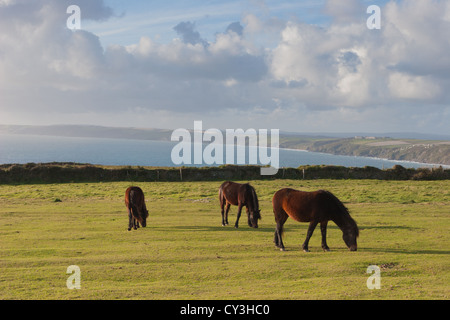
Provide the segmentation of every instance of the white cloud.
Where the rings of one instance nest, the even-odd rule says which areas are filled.
[[[388,85],[391,92],[394,97],[405,99],[430,100],[434,98],[440,94],[440,88],[437,84],[433,82],[431,78],[427,77],[419,76],[414,76],[402,73],[397,72],[390,75]]]
[[[328,0],[325,5],[325,12],[333,18],[336,23],[341,23],[345,24],[352,23],[356,21],[361,22],[365,17],[360,13],[366,11],[364,5],[361,1],[355,0]]]
[[[382,8],[382,30],[367,30],[366,23],[365,1],[327,1],[323,11],[333,18],[329,25],[312,25],[296,19],[284,20],[270,14],[268,8],[262,16],[245,11],[241,22],[230,21],[208,41],[195,21],[179,21],[172,26],[176,38],[161,42],[156,35],[142,34],[135,43],[125,46],[117,44],[104,48],[98,35],[84,30],[73,32],[65,28],[67,16],[65,9],[72,1],[42,0],[32,1],[0,1],[0,117],[19,124],[26,114],[43,123],[59,119],[63,122],[92,120],[116,125],[122,119],[132,126],[133,112],[143,125],[159,126],[165,118],[180,123],[200,117],[219,126],[276,127],[284,130],[343,131],[370,126],[376,132],[403,125],[392,118],[392,114],[408,114],[409,123],[404,128],[418,124],[426,105],[434,110],[420,123],[426,131],[447,130],[444,119],[448,119],[450,75],[450,41],[446,30],[450,30],[449,1],[426,2],[422,0],[392,1]],[[101,22],[113,16],[119,25],[121,20],[99,0],[76,1],[82,9],[82,18]],[[432,124],[433,119],[438,120],[438,126]]]

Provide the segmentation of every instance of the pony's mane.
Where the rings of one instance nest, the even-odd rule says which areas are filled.
[[[352,227],[353,227],[355,231],[357,236],[359,236],[359,229],[355,221],[350,215],[349,209],[333,194],[331,192],[324,190],[319,190],[328,196],[331,200],[333,200],[338,207],[339,209],[339,213],[341,213]]]
[[[251,195],[253,207],[254,215],[255,213],[255,218],[260,219],[261,219],[261,217],[259,211],[259,205],[258,198],[256,194],[255,189],[248,183],[245,184],[247,190]]]

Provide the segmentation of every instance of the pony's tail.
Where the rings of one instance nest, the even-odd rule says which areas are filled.
[[[282,236],[284,233],[284,224],[278,223],[277,222],[276,229],[279,233]]]
[[[224,199],[222,185],[219,189],[219,196],[220,206],[222,207],[224,204]]]
[[[138,210],[137,210],[136,206],[130,203],[130,209],[131,213],[134,218],[138,218],[139,216]]]
[[[134,218],[138,218],[139,217],[139,213],[136,206],[135,207],[136,199],[136,195],[134,191],[132,190],[131,189],[129,196],[129,205],[131,213]]]
[[[287,219],[288,219],[288,215],[282,206],[282,198],[285,195],[281,195],[278,191],[274,196],[272,200],[272,204],[276,225],[276,231],[279,232],[280,237],[283,234],[284,230],[283,226]]]

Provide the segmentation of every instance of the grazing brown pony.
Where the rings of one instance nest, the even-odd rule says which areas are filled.
[[[242,207],[246,205],[246,210],[248,218],[248,225],[254,228],[258,228],[258,220],[261,218],[258,200],[255,190],[252,186],[247,183],[246,184],[242,184],[226,181],[219,187],[219,195],[222,219],[222,226],[228,225],[228,213],[231,205],[237,205],[238,207],[237,219],[235,224],[235,228],[238,228],[238,224],[241,214]],[[224,208],[226,205],[226,210],[224,215]]]
[[[146,207],[144,195],[142,189],[138,187],[129,187],[125,193],[125,204],[127,208],[128,212],[129,221],[128,226],[128,231],[130,231],[133,227],[135,231],[139,227],[139,223],[141,223],[143,227],[146,227],[146,220],[149,215],[148,211]]]
[[[327,191],[321,190],[313,192],[305,192],[286,188],[277,191],[273,197],[272,201],[276,224],[276,228],[274,240],[275,245],[283,252],[285,249],[282,239],[283,226],[289,216],[299,222],[310,222],[305,242],[303,243],[302,247],[305,252],[309,252],[308,245],[309,241],[317,224],[320,223],[322,238],[322,247],[324,251],[330,251],[326,241],[326,232],[327,224],[329,220],[333,221],[343,231],[343,239],[350,251],[357,251],[357,238],[359,235],[359,230],[356,223],[351,217],[347,208],[331,193]]]

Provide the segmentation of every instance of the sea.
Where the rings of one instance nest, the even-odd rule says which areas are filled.
[[[166,167],[189,166],[215,166],[204,163],[194,164],[187,163],[174,164],[171,156],[173,147],[179,142],[123,139],[64,137],[36,135],[8,134],[0,134],[0,164],[16,164],[62,162],[87,163],[98,165],[135,166],[159,166]],[[382,169],[391,168],[395,165],[400,165],[406,168],[437,167],[440,164],[427,164],[405,161],[395,161],[376,158],[352,156],[344,156],[298,150],[279,148],[279,168],[298,167],[304,165],[332,165],[350,167],[361,167],[370,166]],[[251,149],[247,148],[246,162],[248,163],[248,154]],[[225,148],[224,149],[224,162],[226,161]],[[238,164],[236,159],[233,164]],[[442,166],[448,169],[450,166]],[[269,150],[267,156],[271,155]]]

